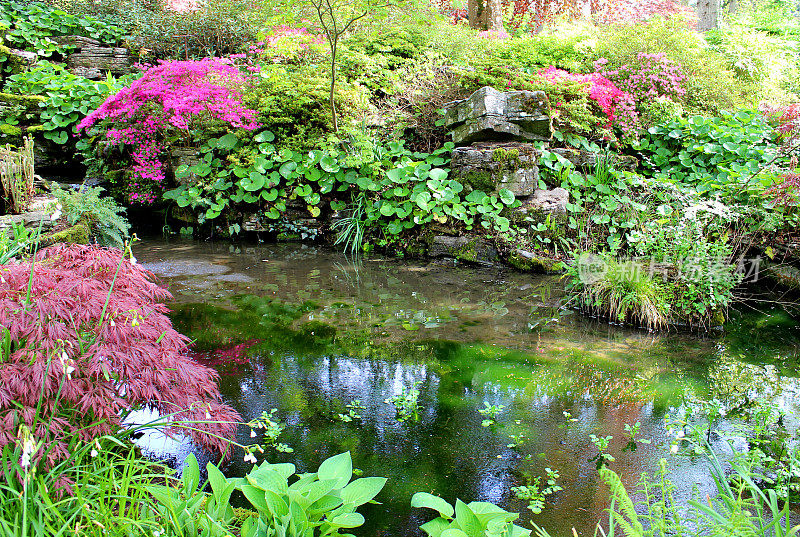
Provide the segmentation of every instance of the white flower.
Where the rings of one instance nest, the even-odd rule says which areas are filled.
[[[677,454],[679,449],[678,445],[677,444],[673,444],[670,449],[670,452],[673,454]]]
[[[250,431],[250,436],[251,438],[255,438],[256,437],[256,433],[252,428]]]
[[[61,363],[64,371],[68,379],[71,379],[71,374],[77,370],[74,366],[74,361],[69,358],[66,352],[62,351],[60,358]]]
[[[110,319],[110,326],[114,327],[115,325],[115,323],[113,319]]]
[[[681,430],[677,433],[676,437],[679,439],[681,439],[685,437],[685,432],[682,430]]]
[[[90,456],[94,458],[95,457],[99,454],[97,450],[93,448],[90,453]]]
[[[205,419],[207,420],[211,420],[211,416],[207,409],[205,413]]]
[[[131,265],[136,265],[137,263],[137,259],[133,256],[132,252],[130,256],[130,261]]]
[[[38,450],[41,445],[36,443],[30,430],[26,425],[20,425],[18,433],[18,438],[22,447],[22,452],[19,464],[26,471],[30,466],[32,457]]]
[[[250,462],[254,464],[257,462],[255,457],[252,453],[248,453],[243,457],[244,462]]]

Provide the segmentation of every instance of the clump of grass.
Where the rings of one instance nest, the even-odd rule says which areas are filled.
[[[577,296],[580,307],[589,310],[592,314],[622,323],[642,326],[650,330],[665,329],[671,321],[668,294],[660,281],[646,272],[645,268],[635,261],[619,261],[611,258],[603,259],[602,270],[596,273],[597,277],[587,281],[577,280],[574,284],[582,287]]]

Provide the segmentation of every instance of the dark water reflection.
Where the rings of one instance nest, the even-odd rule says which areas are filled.
[[[408,507],[414,491],[427,491],[453,499],[490,501],[521,514],[524,527],[532,520],[555,535],[591,535],[609,503],[592,459],[597,452],[588,435],[613,436],[609,450],[616,459],[611,465],[631,490],[643,471],[653,472],[662,456],[667,458],[682,497],[711,486],[702,463],[670,456],[663,418],[686,390],[726,397],[772,397],[789,408],[797,401],[797,326],[778,314],[743,317],[724,338],[681,334],[655,335],[587,320],[560,310],[561,283],[556,279],[493,269],[454,268],[376,258],[354,262],[331,250],[284,244],[242,247],[191,242],[145,241],[136,251],[141,263],[161,277],[175,295],[176,324],[197,339],[205,358],[216,358],[225,397],[249,420],[274,407],[288,425],[280,440],[296,450],[291,454],[269,454],[269,461],[293,461],[301,472],[312,470],[325,458],[348,449],[364,474],[390,478],[379,499],[384,505],[366,507],[367,524],[359,535],[419,535],[427,514]],[[544,513],[533,516],[509,489],[532,477],[545,476],[544,467],[558,469],[563,490],[550,497]],[[420,382],[420,420],[415,423],[399,423],[387,399]],[[653,442],[625,452],[624,425],[641,422],[640,436]],[[506,407],[495,426],[483,428],[478,410],[485,402]],[[353,399],[362,401],[361,419],[346,424],[335,418]],[[229,344],[250,341],[237,356],[213,351],[216,343]],[[248,468],[239,460],[228,471],[241,476]],[[527,439],[522,445],[510,449],[511,435]],[[274,304],[307,304],[287,312]],[[241,442],[249,443],[249,430],[242,430]]]

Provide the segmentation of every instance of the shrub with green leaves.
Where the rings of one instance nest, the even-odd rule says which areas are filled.
[[[607,70],[637,64],[637,56],[642,53],[655,54],[662,53],[678,65],[686,78],[685,85],[686,93],[680,102],[688,112],[712,115],[724,110],[746,105],[755,106],[758,101],[758,86],[738,78],[724,57],[710,48],[702,37],[679,18],[666,19],[655,17],[645,22],[628,25],[611,25],[599,27],[594,59],[608,59]]]
[[[319,139],[324,139],[333,129],[328,102],[330,88],[326,73],[315,66],[275,65],[264,64],[254,84],[244,89],[243,100],[244,106],[259,111],[258,124],[276,135],[275,146],[301,151],[319,147]],[[347,120],[357,115],[364,108],[364,99],[357,87],[340,82],[337,86],[335,95],[337,111]]]
[[[668,177],[675,181],[698,187],[700,192],[712,191],[723,188],[736,188],[774,160],[778,152],[778,147],[774,141],[773,130],[759,112],[746,110],[734,112],[722,112],[717,118],[697,115],[687,118],[678,118],[669,123],[651,127],[636,148],[644,158],[642,167],[656,177]]]
[[[490,57],[495,65],[525,69],[543,69],[551,66],[574,73],[584,72],[587,67],[585,63],[585,51],[581,50],[579,38],[574,36],[564,38],[555,34],[532,36],[528,35],[523,37],[503,40],[499,40],[492,46]]]
[[[259,27],[259,15],[251,9],[252,3],[241,0],[218,0],[199,4],[197,9],[181,12],[169,9],[166,2],[150,0],[104,0],[100,2],[89,0],[53,0],[61,9],[87,17],[101,17],[124,29],[129,43],[134,47],[152,57],[164,59],[218,57],[237,52],[247,42],[254,41]]]
[[[44,99],[39,102],[40,112],[29,117],[20,116],[12,112],[0,116],[3,123],[14,125],[24,122],[41,124],[42,134],[44,138],[60,145],[66,144],[75,136],[75,127],[80,120],[103,103],[106,98],[123,87],[123,81],[110,76],[102,81],[95,81],[70,73],[63,65],[47,62],[41,62],[33,69],[9,76],[5,81],[3,89],[6,93],[30,96],[40,96]]]

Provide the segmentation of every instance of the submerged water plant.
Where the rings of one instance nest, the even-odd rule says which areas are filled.
[[[387,403],[393,404],[396,410],[397,420],[402,422],[407,421],[415,421],[419,420],[419,409],[418,400],[420,393],[418,388],[422,382],[416,382],[409,388],[403,387],[401,393],[390,398],[384,401]]]

